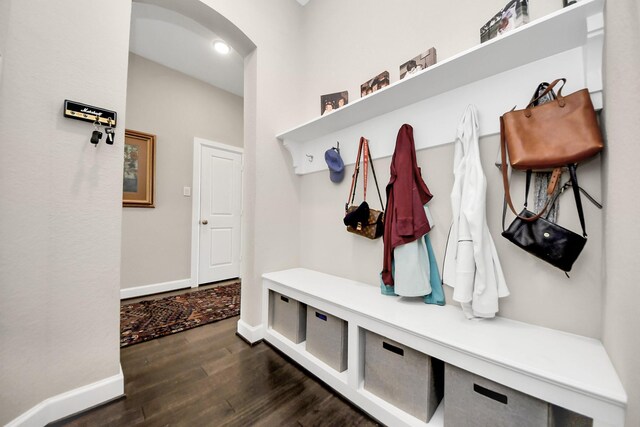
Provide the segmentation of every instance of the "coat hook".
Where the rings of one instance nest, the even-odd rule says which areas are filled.
[[[308,159],[309,162],[313,162],[313,160],[314,156],[309,154],[305,154]]]

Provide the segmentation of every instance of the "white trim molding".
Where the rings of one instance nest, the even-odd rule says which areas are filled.
[[[149,295],[181,289],[192,287],[194,287],[192,284],[193,282],[191,278],[160,283],[128,288],[122,289],[120,291],[120,298],[125,299]]]
[[[264,335],[264,330],[262,324],[255,326],[251,326],[247,323],[240,319],[237,323],[237,333],[247,341],[252,344],[254,344],[263,339]]]
[[[242,154],[242,165],[244,165],[244,148],[213,141],[198,137],[194,137],[193,156],[193,161],[192,168],[193,172],[192,187],[192,227],[191,250],[191,287],[195,288],[199,286],[198,268],[199,254],[199,238],[200,202],[201,172],[201,158],[202,156],[201,147],[205,146],[235,153]],[[241,211],[244,211],[242,206]],[[242,265],[240,270],[242,272]]]
[[[118,374],[49,398],[41,402],[29,410],[8,423],[6,427],[40,427],[52,422],[91,408],[124,395],[124,379],[121,366]]]

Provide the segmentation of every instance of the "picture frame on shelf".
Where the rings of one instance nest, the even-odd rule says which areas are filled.
[[[501,19],[498,26],[498,35],[501,35],[519,27],[529,22],[528,4],[528,0],[511,0],[503,9],[501,13]]]
[[[511,0],[487,22],[480,28],[480,41],[483,43],[499,36],[528,23],[529,23],[529,13],[528,8],[529,4],[529,0]],[[572,0],[563,0],[565,3]]]
[[[156,147],[156,137],[155,135],[129,129],[125,129],[124,163],[123,176],[123,207],[139,207],[154,208],[155,151]]]
[[[361,84],[361,97],[364,97],[390,84],[389,73],[388,71],[384,71],[368,81]]]
[[[348,91],[335,92],[337,93],[321,95],[321,116],[325,114],[333,111],[342,107],[343,106],[348,104],[349,97],[348,96]]]
[[[425,69],[430,66],[434,65],[437,61],[436,49],[432,47],[425,52],[400,65],[400,80],[415,74]]]

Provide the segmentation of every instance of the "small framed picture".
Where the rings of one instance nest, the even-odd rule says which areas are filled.
[[[437,61],[436,49],[432,47],[432,48],[410,60],[404,63],[400,67],[400,79],[410,76],[420,71],[425,69],[430,66],[435,64]]]
[[[123,182],[123,207],[141,207],[154,208],[154,184],[155,162],[155,145],[156,139],[155,135],[145,133],[137,131],[126,129],[125,134]]]
[[[498,36],[519,27],[529,22],[528,7],[528,0],[521,1],[511,0],[504,8],[501,13],[501,17],[498,24]]]
[[[389,75],[389,71],[384,71],[372,79],[366,82],[361,85],[361,97],[368,95],[384,87],[388,86],[390,82]]]
[[[321,115],[328,113],[348,104],[348,91],[343,91],[335,93],[323,95],[321,97]]]

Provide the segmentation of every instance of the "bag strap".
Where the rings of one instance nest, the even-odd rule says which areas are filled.
[[[580,193],[582,192],[594,205],[600,209],[602,209],[602,205],[599,203],[583,189],[579,187],[576,170],[577,168],[576,164],[570,164],[568,167],[570,175],[570,179],[562,186],[560,192],[554,195],[551,204],[555,203],[557,199],[564,191],[568,186],[572,186],[581,227],[583,231],[583,237],[587,237],[584,214]],[[546,214],[545,218],[548,218],[549,213]]]
[[[352,176],[352,181],[350,190],[349,195],[347,201],[345,205],[345,211],[347,210],[350,204],[354,202],[356,189],[357,179],[359,172],[360,162],[363,146],[363,142],[365,139],[361,136],[359,143],[358,151],[355,165],[354,172]]]
[[[583,208],[582,206],[576,170],[576,163],[568,165],[575,200],[580,222],[583,232],[583,237],[587,237]]]
[[[363,175],[364,186],[363,195],[363,200],[366,201],[367,190],[368,184],[368,171],[369,167],[368,166],[370,158],[368,140],[364,137],[363,148],[363,166],[364,170]]]
[[[350,204],[352,204],[355,199],[355,195],[357,188],[357,179],[359,174],[360,164],[362,160],[364,167],[363,177],[364,181],[364,199],[366,202],[366,193],[368,182],[368,165],[370,164],[374,179],[382,210],[385,211],[385,206],[381,194],[374,167],[373,158],[370,151],[369,141],[366,138],[362,137],[360,139],[357,157],[355,167],[348,199],[345,205],[345,211],[347,210]]]
[[[500,120],[501,150],[501,158],[503,166],[502,169],[503,184],[505,195],[505,199],[507,204],[513,213],[521,219],[525,221],[532,222],[541,217],[549,206],[550,198],[547,202],[540,212],[529,218],[525,217],[521,217],[515,209],[510,194],[509,183],[507,170],[509,166],[506,159],[506,150],[507,152],[504,124],[504,120],[501,115]],[[558,180],[556,176],[556,179],[552,179],[547,190],[548,195],[552,195]],[[554,174],[558,175],[557,170],[554,170]],[[558,83],[555,80],[553,84]]]
[[[382,210],[384,211],[385,209],[385,205],[383,202],[376,175],[374,167],[373,158],[370,152],[370,147],[368,143],[367,144],[367,154],[369,158],[374,179]]]
[[[602,205],[598,202],[585,190],[579,186],[577,178],[577,171],[576,173],[577,166],[576,164],[567,165],[570,173],[570,179],[562,185],[561,190],[552,197],[548,206],[552,206],[563,193],[567,187],[572,186],[577,209],[580,222],[583,233],[583,237],[587,237],[584,214],[580,193],[584,194],[590,202],[594,204],[598,209],[602,209]],[[504,232],[505,229],[505,221],[507,204],[506,197],[503,203],[502,226]],[[550,213],[550,209],[545,216],[546,220]],[[526,193],[526,198],[528,198],[528,187]],[[529,183],[527,181],[527,188]]]

